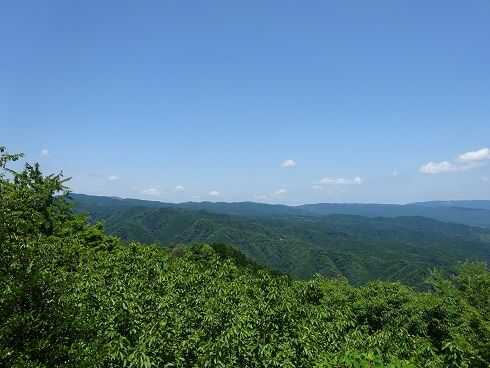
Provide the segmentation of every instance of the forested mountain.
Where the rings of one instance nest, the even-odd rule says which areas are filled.
[[[371,204],[329,203],[309,204],[298,206],[275,205],[251,202],[201,202],[169,203],[131,199],[125,199],[113,197],[94,196],[79,194],[71,194],[81,211],[85,208],[90,211],[104,211],[113,208],[122,208],[139,206],[152,208],[167,207],[180,208],[194,210],[202,210],[213,213],[252,217],[291,216],[323,216],[335,214],[353,215],[371,217],[385,217],[418,216],[426,217],[442,221],[466,224],[471,226],[490,227],[490,201],[462,201],[422,202],[403,205],[389,204]]]
[[[182,367],[258,367],[351,368],[357,367],[426,368],[466,367],[485,368],[490,365],[490,272],[484,263],[464,263],[450,276],[435,272],[430,276],[428,292],[420,292],[398,283],[374,282],[362,287],[352,287],[345,279],[317,277],[301,281],[273,273],[259,266],[228,246],[200,244],[167,248],[144,245],[107,235],[100,225],[91,224],[81,215],[74,214],[66,200],[67,188],[61,175],[43,176],[38,165],[27,165],[21,172],[7,170],[10,162],[21,158],[0,148],[0,366],[37,368],[58,367]],[[297,234],[299,229],[310,229],[297,241],[333,237],[342,249],[342,237],[351,245],[356,235],[372,240],[397,239],[406,246],[415,236],[420,238],[419,248],[430,249],[434,243],[457,240],[461,242],[457,249],[478,249],[478,230],[461,225],[451,225],[420,218],[394,219],[368,219],[338,216],[315,220],[270,220],[265,224],[238,217],[207,214],[179,209],[134,207],[121,209],[106,219],[114,217],[123,229],[134,223],[136,229],[149,238],[162,234],[182,231],[188,237],[239,233],[246,236],[253,231],[265,241],[273,240],[272,247],[281,252],[287,249],[277,245],[282,241],[278,233]],[[394,247],[394,255],[402,249]]]
[[[436,201],[418,202],[411,204],[414,205],[429,207],[452,207],[472,209],[481,209],[490,210],[490,200],[457,200],[453,201]]]
[[[490,261],[490,231],[460,224],[452,224],[421,217],[376,218],[345,215],[315,216],[284,215],[273,217],[259,216],[255,217],[233,216],[172,207],[156,202],[143,203],[147,207],[140,207],[141,201],[132,201],[104,198],[98,203],[97,198],[76,195],[74,199],[77,210],[90,214],[92,220],[102,220],[107,231],[126,240],[136,240],[147,243],[157,243],[164,246],[196,242],[232,244],[258,263],[299,278],[307,278],[317,273],[329,276],[344,276],[355,285],[376,279],[403,281],[411,285],[422,286],[431,268],[437,267],[452,271],[459,261],[470,259]],[[229,204],[238,207],[244,204]]]
[[[490,227],[490,210],[483,207],[465,207],[464,205],[470,205],[469,201],[463,201],[460,205],[455,201],[452,206],[447,205],[443,206],[430,202],[426,202],[402,205],[370,204],[313,204],[300,206],[301,209],[305,210],[310,214],[318,215],[341,214],[356,215],[374,217],[421,216],[447,222],[460,223],[472,226]],[[480,201],[484,203],[489,201]]]

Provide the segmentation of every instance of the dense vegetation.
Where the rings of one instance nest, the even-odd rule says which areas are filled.
[[[163,202],[87,195],[79,194],[72,195],[80,209],[102,211],[112,208],[122,209],[133,207],[160,208],[178,208],[197,211],[202,210],[210,213],[252,217],[312,217],[336,214],[371,217],[382,217],[421,216],[445,222],[459,223],[474,226],[490,228],[490,200],[454,201],[437,201],[413,203],[403,205],[389,204],[324,203],[308,204],[297,206],[278,205],[249,202],[199,202],[167,203]]]
[[[75,195],[73,200],[78,211],[89,213],[93,220],[102,220],[107,231],[124,239],[170,246],[182,243],[224,243],[236,246],[247,256],[259,263],[298,278],[308,278],[317,273],[327,276],[344,276],[353,284],[358,285],[377,279],[403,282],[413,286],[421,287],[430,270],[435,267],[452,273],[458,262],[468,259],[490,261],[490,230],[442,222],[420,217],[376,218],[342,215],[320,216],[288,216],[268,217],[234,216],[163,206],[158,202],[137,201]]]
[[[65,201],[66,190],[61,175],[43,176],[37,165],[27,165],[21,173],[6,170],[10,161],[20,159],[0,148],[0,274],[0,366],[11,367],[343,367],[488,367],[490,363],[490,273],[483,263],[464,263],[458,273],[447,279],[435,271],[431,278],[431,292],[419,292],[397,283],[375,282],[359,288],[350,286],[345,279],[328,279],[318,276],[308,281],[298,281],[266,271],[227,246],[198,245],[168,249],[124,242],[104,233],[100,225],[90,225],[83,216],[73,214]]]

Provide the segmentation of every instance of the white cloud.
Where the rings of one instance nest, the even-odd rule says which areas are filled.
[[[119,177],[115,175],[111,175],[107,177],[107,180],[112,181],[120,180],[119,179]]]
[[[399,174],[400,173],[396,170],[394,170],[393,169],[392,174],[393,177],[397,177]]]
[[[185,190],[184,186],[180,185],[178,185],[175,187],[175,191],[180,192],[181,192]]]
[[[455,165],[455,164],[448,161],[436,162],[430,161],[419,168],[419,172],[426,174],[434,174],[450,172],[458,171],[460,170],[459,166]]]
[[[263,201],[268,199],[268,196],[264,194],[259,194],[261,195],[255,195],[255,199],[258,200],[259,200]]]
[[[160,196],[160,191],[156,188],[151,187],[153,188],[148,188],[141,191],[140,193],[144,195],[153,196]]]
[[[313,183],[312,188],[313,190],[322,191],[327,191],[328,193],[332,193],[332,191],[338,192],[342,190],[339,189],[340,186],[351,185],[360,185],[364,183],[364,181],[360,176],[356,176],[352,178],[341,178],[326,177],[322,178],[319,182]],[[335,190],[332,188],[336,188]]]
[[[285,168],[289,168],[294,167],[297,165],[296,161],[292,160],[293,159],[289,159],[287,160],[286,160],[281,163],[281,167]]]
[[[351,179],[349,178],[337,178],[325,177],[320,180],[320,184],[327,185],[359,185],[363,183],[363,179],[358,176],[355,177]]]
[[[46,157],[49,156],[49,152],[48,149],[42,149],[41,151],[41,155],[42,157]]]
[[[490,160],[490,149],[488,148],[483,148],[476,151],[472,151],[468,152],[462,154],[458,157],[460,161],[467,162],[473,162],[477,161]]]
[[[210,196],[214,196],[215,197],[220,196],[220,192],[216,190],[213,190],[208,193]]]
[[[435,174],[453,172],[459,172],[469,170],[483,165],[485,160],[490,160],[490,148],[483,148],[476,151],[472,151],[461,154],[455,160],[451,161],[446,161],[448,160],[437,162],[431,161],[421,166],[419,169],[420,172],[426,174]]]
[[[273,195],[276,196],[280,196],[284,195],[288,192],[287,189],[281,188],[274,191]]]
[[[490,181],[489,177],[485,177],[487,176],[483,177],[480,179],[484,182],[489,182]]]

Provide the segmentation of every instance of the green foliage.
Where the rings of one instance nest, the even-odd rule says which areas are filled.
[[[26,163],[24,171],[16,172],[6,167],[8,162],[18,159],[22,156],[6,154],[5,149],[0,149],[2,156],[0,162],[2,167],[13,179],[7,181],[3,172],[0,183],[0,191],[2,198],[0,205],[2,220],[0,224],[0,240],[10,237],[18,237],[23,238],[53,235],[58,230],[60,225],[71,215],[66,202],[62,199],[66,193],[61,174],[44,177],[41,173],[38,164],[32,165]],[[55,197],[59,192],[61,196]]]
[[[373,282],[361,287],[353,287],[343,278],[329,279],[318,275],[307,281],[294,280],[287,276],[274,274],[252,262],[232,248],[217,244],[196,244],[185,247],[163,248],[131,242],[127,244],[104,234],[100,225],[89,225],[83,217],[73,215],[66,206],[64,197],[56,196],[63,184],[60,176],[41,176],[35,164],[10,177],[1,176],[2,234],[0,250],[0,367],[327,367],[488,367],[490,363],[490,333],[488,296],[490,272],[484,264],[464,263],[453,277],[447,278],[435,272],[431,278],[432,292],[420,292],[398,283]],[[24,193],[29,198],[43,198],[43,201],[14,201]],[[4,169],[10,160],[2,150],[0,161]],[[32,176],[36,170],[34,184],[15,178]]]
[[[445,222],[456,223],[474,226],[490,228],[490,200],[455,201],[429,202],[413,203],[404,205],[388,204],[325,203],[309,204],[294,206],[248,202],[201,202],[167,203],[156,201],[117,198],[113,197],[95,196],[80,194],[74,194],[74,198],[82,210],[92,210],[95,205],[101,212],[108,208],[120,210],[134,207],[155,208],[176,208],[197,211],[205,211],[209,213],[257,218],[280,218],[323,217],[331,215],[346,215],[376,218],[382,217],[386,218],[401,217],[423,217]]]
[[[361,353],[354,351],[349,351],[343,354],[326,354],[321,361],[317,363],[316,368],[384,368],[382,367],[391,368],[413,368],[418,367],[414,364],[397,358],[392,359],[388,362],[384,360],[378,355],[372,352],[366,353]]]
[[[88,212],[93,220],[102,220],[107,231],[128,241],[135,240],[146,243],[157,243],[167,246],[191,243],[232,244],[250,259],[260,264],[297,278],[308,278],[317,272],[326,276],[343,276],[357,286],[372,280],[400,281],[423,289],[425,278],[429,276],[429,270],[435,267],[449,273],[454,272],[457,263],[468,259],[490,261],[490,234],[488,230],[456,224],[444,223],[420,217],[384,218],[368,218],[356,216],[300,217],[295,216],[276,218],[255,218],[223,215],[165,207],[162,203],[150,202],[151,207],[143,207],[144,201],[122,200],[75,195],[74,202],[77,210]]]

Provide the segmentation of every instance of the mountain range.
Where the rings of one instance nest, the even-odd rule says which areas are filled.
[[[411,203],[402,205],[396,204],[368,204],[346,203],[327,203],[307,204],[296,206],[292,206],[251,202],[193,202],[171,203],[114,197],[95,196],[80,194],[71,194],[79,209],[86,209],[101,211],[108,208],[144,207],[149,208],[179,208],[191,210],[202,210],[212,213],[252,217],[291,216],[322,216],[335,214],[354,215],[370,217],[385,217],[420,216],[446,222],[460,223],[472,226],[490,227],[490,200],[431,201]]]
[[[450,272],[460,262],[468,259],[490,261],[490,221],[486,222],[486,215],[490,220],[490,210],[484,209],[487,201],[463,202],[466,206],[470,204],[476,208],[465,207],[453,202],[428,202],[405,205],[353,204],[317,204],[298,206],[273,205],[249,202],[232,203],[192,202],[177,204],[129,199],[71,194],[76,211],[87,213],[93,221],[102,221],[107,231],[124,239],[169,246],[194,243],[228,244],[234,246],[257,263],[298,278],[307,278],[318,272],[323,275],[346,277],[352,284],[360,284],[376,279],[399,281],[416,286],[422,286],[431,269],[436,267]],[[440,221],[440,219],[459,219],[461,223]],[[481,226],[467,226],[477,223]]]

